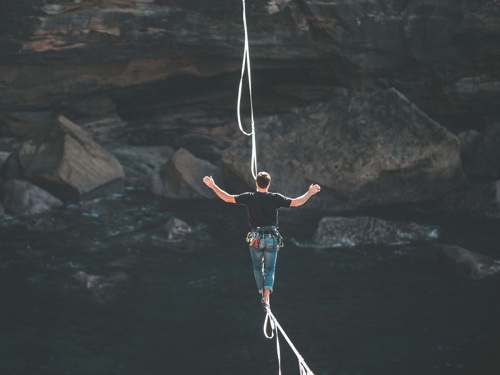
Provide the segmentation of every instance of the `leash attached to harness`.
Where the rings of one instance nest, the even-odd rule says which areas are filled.
[[[279,375],[281,375],[281,366],[280,347],[278,335],[279,330],[297,357],[299,367],[300,375],[315,375],[310,369],[303,358],[293,344],[283,329],[278,322],[274,315],[273,315],[269,306],[266,306],[266,316],[264,322],[263,330],[264,334],[267,339],[271,339],[276,336],[277,349],[277,353],[279,369]],[[271,329],[271,333],[268,335],[267,328],[268,324]]]

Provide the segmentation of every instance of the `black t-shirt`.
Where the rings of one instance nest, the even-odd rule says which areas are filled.
[[[234,197],[237,204],[244,205],[247,207],[249,223],[251,227],[268,226],[278,226],[278,209],[282,207],[289,207],[293,199],[283,196],[282,194],[276,193],[247,192]]]

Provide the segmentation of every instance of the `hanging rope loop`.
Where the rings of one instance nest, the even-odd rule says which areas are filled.
[[[266,315],[263,328],[264,336],[268,339],[272,339],[274,336],[275,325],[272,319],[269,318],[269,314],[266,314]],[[271,331],[271,332],[269,335],[267,332],[267,326],[270,325]]]
[[[251,170],[253,178],[256,179],[258,170],[257,167],[256,142],[255,133],[255,127],[253,109],[252,89],[251,82],[250,55],[249,51],[248,32],[246,19],[245,0],[242,0],[243,6],[243,21],[245,37],[244,43],[244,47],[241,76],[239,85],[237,107],[237,117],[240,130],[245,136],[251,136],[252,147]],[[243,127],[241,119],[241,102],[242,90],[245,73],[245,71],[247,72],[250,108],[250,113],[251,131],[247,132]]]

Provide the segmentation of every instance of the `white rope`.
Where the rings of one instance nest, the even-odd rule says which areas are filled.
[[[237,114],[239,128],[244,135],[252,137],[252,146],[251,169],[252,174],[255,180],[257,175],[257,158],[256,151],[255,128],[253,110],[253,106],[251,82],[250,56],[249,51],[248,34],[246,20],[245,0],[242,0],[243,6],[243,22],[245,35],[244,48],[242,67],[238,93]],[[245,71],[247,69],[248,84],[250,105],[251,121],[251,132],[247,132],[243,129],[240,112],[242,88]]]
[[[314,375],[302,357],[289,338],[272,313],[270,307],[266,307],[266,316],[263,328],[264,334],[267,339],[271,339],[276,335],[277,347],[277,352],[279,368],[279,375],[281,375],[281,366],[280,349],[278,335],[279,330],[297,357],[299,366],[300,375]],[[267,334],[267,327],[268,323],[271,328],[271,334]]]

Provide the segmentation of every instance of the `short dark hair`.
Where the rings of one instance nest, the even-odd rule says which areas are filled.
[[[264,189],[268,187],[271,181],[271,176],[266,172],[258,172],[256,180],[257,184],[259,187]]]

